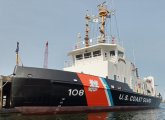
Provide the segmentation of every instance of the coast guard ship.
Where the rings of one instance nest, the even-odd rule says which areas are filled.
[[[157,93],[154,82],[154,77],[150,76],[146,77],[143,80],[138,74],[138,70],[134,64],[134,63],[128,60],[125,55],[125,50],[122,45],[120,45],[112,35],[108,36],[106,32],[106,22],[114,16],[114,11],[108,9],[104,2],[103,4],[98,5],[98,10],[99,14],[95,16],[91,16],[87,13],[85,17],[86,21],[85,34],[85,40],[81,42],[81,37],[79,33],[78,37],[78,41],[76,44],[74,49],[67,54],[71,57],[71,63],[67,63],[63,70],[56,70],[41,68],[18,66],[15,67],[13,80],[12,81],[12,90],[11,103],[13,107],[24,113],[45,113],[68,112],[96,111],[100,111],[109,110],[109,111],[118,110],[139,109],[154,108],[158,107],[162,99],[161,95]],[[96,38],[90,38],[90,25],[92,21],[95,24],[99,25],[98,29],[99,33]]]

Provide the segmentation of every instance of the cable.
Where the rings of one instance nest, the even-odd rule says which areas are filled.
[[[121,42],[120,39],[119,30],[117,22],[117,18],[115,14],[114,13],[116,27],[117,29],[117,33],[119,44]],[[121,43],[122,45],[123,47],[123,42]]]

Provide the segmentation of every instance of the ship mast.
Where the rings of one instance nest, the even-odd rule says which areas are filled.
[[[108,16],[109,12],[107,9],[106,4],[105,6],[105,2],[103,3],[99,5],[98,4],[99,14],[100,19],[101,17],[101,22],[100,33],[101,33],[99,42],[101,43],[105,43],[106,42],[105,39],[105,25],[106,17]]]
[[[85,18],[86,20],[86,31],[85,29],[86,34],[84,40],[85,38],[85,47],[88,47],[89,45],[89,29],[90,31],[89,26],[90,16],[86,14]]]

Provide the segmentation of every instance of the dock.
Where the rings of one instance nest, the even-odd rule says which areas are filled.
[[[8,76],[4,76],[0,75],[0,114],[8,114],[15,113],[19,113],[15,108],[11,108],[11,87],[12,77]]]
[[[8,76],[4,76],[0,75],[0,110],[4,109],[2,108],[6,108],[6,109],[11,107],[11,87],[12,77]]]

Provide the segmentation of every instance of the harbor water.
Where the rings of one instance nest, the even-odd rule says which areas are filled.
[[[113,112],[88,113],[70,114],[50,115],[24,115],[16,113],[10,114],[0,114],[0,120],[165,120],[165,103],[161,103],[159,108],[155,109],[144,110],[132,111]]]

